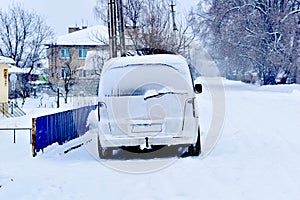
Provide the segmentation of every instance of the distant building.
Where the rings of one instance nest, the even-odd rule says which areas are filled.
[[[100,77],[100,73],[104,62],[109,59],[109,42],[108,29],[106,26],[96,25],[98,26],[86,27],[69,27],[68,34],[64,35],[58,37],[55,43],[47,44],[48,50],[49,80],[50,78],[51,83],[57,84],[58,87],[63,88],[63,79],[70,73],[69,69],[76,72],[75,76],[76,82],[76,88],[73,88],[73,93],[78,94],[78,92],[84,92],[89,94],[94,94],[97,89],[93,87],[97,85]],[[131,50],[135,48],[131,41],[130,37],[125,34],[126,49]],[[87,91],[88,87],[92,91]]]
[[[97,51],[105,53],[109,51],[108,38],[108,34],[107,27],[98,25],[100,26],[94,26],[89,28],[85,27],[80,28],[78,27],[70,27],[68,34],[58,37],[56,43],[47,44],[48,49],[49,71],[50,80],[56,83],[60,81],[68,72],[68,65],[74,70],[85,66],[85,60],[87,56],[87,51]]]
[[[7,112],[8,108],[8,99],[9,81],[9,76],[8,68],[9,64],[14,64],[14,60],[11,59],[6,57],[0,56],[0,94],[0,102],[1,110],[3,113],[3,114]]]
[[[32,89],[36,86],[40,86],[49,82],[48,72],[48,68],[41,63],[37,65],[37,67],[32,70],[30,74],[28,74],[30,70],[30,68],[20,68],[14,65],[9,65],[8,68],[8,77],[9,83],[8,81],[9,87],[9,98],[11,99],[19,97],[22,92],[22,88],[24,88],[24,84],[26,84],[26,86],[29,90],[29,92],[33,92]],[[26,81],[25,83],[24,81],[24,77]]]

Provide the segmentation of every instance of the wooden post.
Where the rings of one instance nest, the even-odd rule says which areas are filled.
[[[60,92],[58,87],[57,89],[57,108],[61,107],[60,106],[59,98],[60,96]]]
[[[32,146],[32,127],[30,130],[30,143]]]
[[[16,142],[16,130],[14,128],[14,145]]]
[[[37,154],[36,151],[36,118],[32,118],[32,133],[31,131],[32,137],[32,154],[34,158]]]

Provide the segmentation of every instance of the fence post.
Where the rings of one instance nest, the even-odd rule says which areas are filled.
[[[16,142],[16,130],[14,128],[14,145]]]
[[[30,143],[32,146],[32,127],[30,130]]]
[[[32,154],[34,158],[37,154],[36,153],[36,118],[32,118],[32,133],[31,131],[32,137]]]
[[[13,111],[14,106],[13,103],[10,103],[11,109],[11,114],[13,115],[14,114]]]
[[[57,89],[57,108],[61,107],[60,106],[59,98],[60,96],[60,91],[58,87]]]

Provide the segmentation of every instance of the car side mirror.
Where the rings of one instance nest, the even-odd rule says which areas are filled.
[[[202,93],[202,84],[195,84],[195,85],[194,89],[196,94],[198,94]]]

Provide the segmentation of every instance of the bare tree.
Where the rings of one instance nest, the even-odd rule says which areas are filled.
[[[46,52],[44,44],[53,38],[54,34],[52,30],[44,21],[45,20],[33,11],[28,11],[23,8],[18,4],[11,6],[7,11],[0,10],[0,55],[4,56],[9,57],[15,60],[17,66],[23,68],[28,68],[30,69],[27,75],[24,76],[23,87],[24,87],[23,94],[25,96],[27,95],[28,89],[26,86],[28,76],[32,71],[38,62],[46,58]]]
[[[141,18],[143,8],[145,3],[144,0],[138,0],[140,1],[134,0],[127,0],[125,5],[124,6],[125,13],[127,25],[134,27],[132,28],[137,28],[139,22],[140,16]]]
[[[62,93],[61,93],[64,99],[65,103],[69,102],[68,101],[69,94],[72,88],[77,82],[78,76],[77,72],[80,65],[76,59],[72,59],[75,57],[75,51],[70,51],[70,56],[64,63],[60,72],[61,73],[61,77],[63,84],[63,89]]]
[[[91,55],[88,55],[86,61],[85,68],[88,70],[93,70],[93,71],[92,75],[96,75],[99,79],[100,78],[102,70],[103,67],[105,62],[109,59],[109,55],[104,53],[105,52],[91,52]]]
[[[193,13],[194,25],[199,37],[206,42],[210,48],[210,52],[218,59],[221,68],[225,68],[225,74],[234,78],[238,78],[236,76],[252,69],[257,71],[262,84],[274,84],[278,74],[282,72],[287,76],[293,77],[295,70],[296,62],[299,57],[299,36],[300,31],[299,27],[300,19],[299,11],[300,2],[296,0],[248,0],[236,1],[214,0],[211,1],[207,0],[205,2],[210,8],[206,10],[203,6],[203,1],[198,3],[198,9]]]
[[[103,22],[106,26],[108,23],[108,16],[107,18],[108,12],[108,0],[97,0],[96,3],[96,5],[94,7],[94,11],[96,18],[98,18],[100,22]]]
[[[173,31],[172,23],[170,14],[171,14],[170,0],[126,0],[123,6],[127,37],[129,37],[135,49],[145,48],[150,49],[159,49],[182,54],[185,55],[189,45],[194,39],[194,33],[191,33],[190,18],[184,18],[176,22],[179,24],[177,31]],[[107,1],[103,0],[98,0],[95,9],[96,16],[105,23],[107,23]]]

